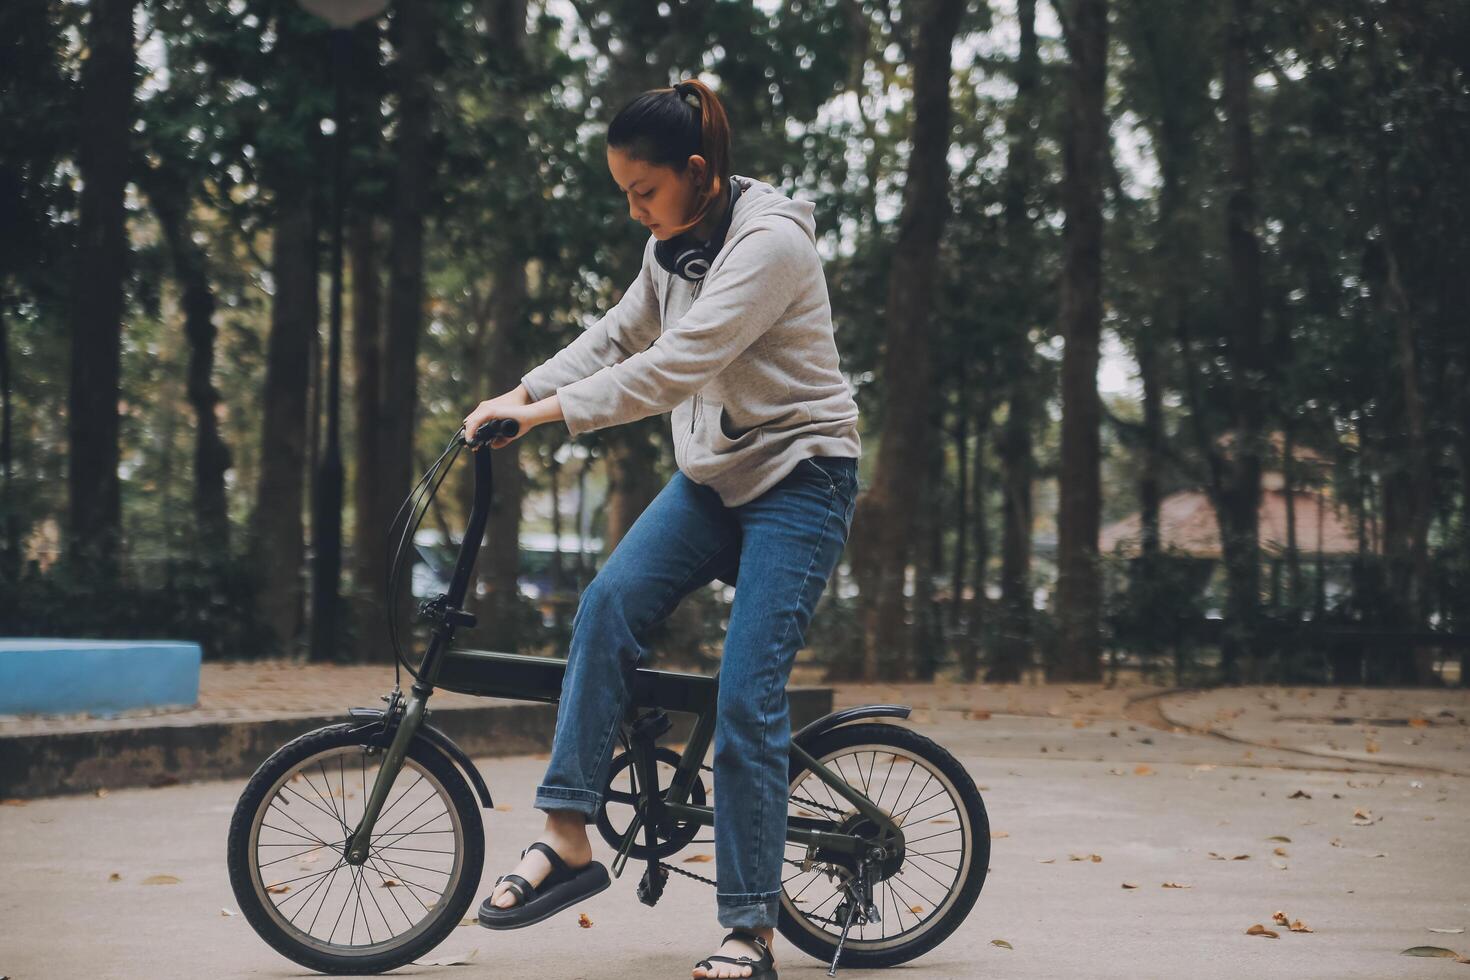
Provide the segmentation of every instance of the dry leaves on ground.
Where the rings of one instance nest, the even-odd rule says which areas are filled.
[[[1287,926],[1290,931],[1297,932],[1313,932],[1313,930],[1304,925],[1300,919],[1294,921],[1290,921],[1290,917],[1283,911],[1278,911],[1273,914],[1273,921],[1278,924]]]
[[[1457,963],[1470,963],[1470,957],[1462,956],[1452,950],[1440,947],[1430,946],[1416,946],[1402,950],[1400,954],[1423,957],[1453,958]]]

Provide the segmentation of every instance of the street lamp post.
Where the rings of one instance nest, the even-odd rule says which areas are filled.
[[[312,578],[311,654],[313,659],[335,659],[341,561],[341,516],[344,479],[340,445],[340,360],[342,305],[343,231],[346,195],[346,166],[348,131],[345,93],[351,53],[351,27],[364,20],[380,15],[388,0],[297,0],[303,8],[331,24],[330,41],[334,99],[332,233],[330,314],[326,409],[327,415],[326,440],[319,466],[313,510],[314,556]]]

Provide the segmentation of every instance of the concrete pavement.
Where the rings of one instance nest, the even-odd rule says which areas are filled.
[[[838,686],[835,705],[893,701],[916,706],[908,723],[954,752],[980,785],[993,831],[991,871],[974,910],[959,931],[932,952],[895,970],[909,978],[1196,977],[1420,978],[1463,975],[1454,960],[1401,956],[1404,948],[1428,944],[1470,954],[1470,934],[1432,931],[1470,928],[1470,776],[1470,731],[1470,692],[1319,690],[1313,695],[1247,688],[1193,695],[1140,687],[994,685],[950,687]],[[0,977],[35,978],[297,977],[307,973],[265,946],[235,909],[224,863],[225,830],[244,779],[19,801],[0,806]],[[634,866],[608,890],[535,927],[501,934],[463,925],[426,959],[467,961],[465,966],[405,966],[392,975],[518,978],[681,978],[720,942],[712,887],[674,875],[655,909],[637,902]],[[521,755],[476,758],[499,807],[486,818],[487,854],[479,900],[540,830],[544,816],[529,805],[545,759]],[[795,950],[778,934],[774,948],[782,978],[825,976],[826,966]],[[594,856],[610,865],[612,851],[594,834]],[[1246,933],[1256,923],[1279,932],[1275,939]],[[1277,911],[1311,932],[1272,923]],[[695,844],[672,861],[713,849]],[[155,875],[171,876],[177,883],[146,884]],[[691,866],[713,877],[713,862]]]

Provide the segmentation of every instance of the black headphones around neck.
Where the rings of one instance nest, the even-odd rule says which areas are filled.
[[[741,191],[739,184],[732,179],[725,178],[730,188],[730,199],[725,213],[713,236],[706,242],[698,241],[688,232],[663,240],[657,241],[655,245],[655,256],[660,266],[671,273],[691,282],[698,282],[705,277],[714,259],[722,247],[732,221],[734,208]]]

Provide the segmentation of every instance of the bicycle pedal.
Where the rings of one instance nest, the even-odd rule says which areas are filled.
[[[655,905],[661,896],[669,875],[666,869],[659,867],[651,867],[646,871],[637,888],[637,896],[641,902],[651,907]]]

